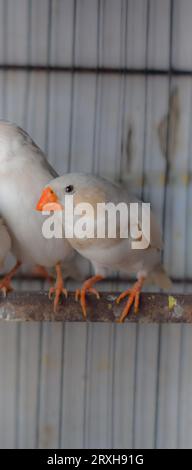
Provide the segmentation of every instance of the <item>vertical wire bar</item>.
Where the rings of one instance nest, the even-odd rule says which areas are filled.
[[[21,325],[17,325],[17,340],[16,363],[16,369],[17,367],[16,376],[16,394],[15,401],[16,417],[16,421],[15,425],[16,427],[15,431],[16,437],[16,441],[15,445],[17,449],[19,446],[20,423],[20,412],[21,414],[19,395],[20,397],[21,375],[21,357],[20,359],[21,351],[21,336],[22,334],[21,329]],[[24,103],[23,118],[23,122],[27,122],[28,101],[29,91],[29,72],[26,71],[26,79],[25,96]],[[29,63],[30,46],[31,28],[30,18],[31,6],[31,0],[28,0],[28,29],[27,58]],[[17,281],[19,288],[22,284],[22,281]]]
[[[89,324],[87,324],[86,331],[86,347],[85,366],[84,377],[85,381],[84,398],[84,413],[83,434],[83,448],[89,448],[89,442],[87,438],[88,435],[89,437],[89,431],[90,425],[89,421],[90,411],[89,406],[90,408],[90,404],[88,400],[88,393],[90,380],[91,372],[91,366],[93,354],[93,325]]]
[[[147,123],[147,108],[148,88],[148,77],[146,74],[145,79],[145,92],[144,113],[144,135],[143,148],[142,169],[142,175],[141,194],[141,198],[143,201],[144,196],[145,176],[145,167],[146,147],[146,143]],[[150,0],[147,0],[147,9],[146,16],[147,14],[146,23],[146,40],[145,61],[145,68],[147,69],[148,60],[148,56],[149,36],[149,30],[150,10]]]
[[[124,75],[122,78],[122,96],[123,94],[122,107],[121,125],[122,133],[121,149],[120,164],[120,171],[119,178],[121,181],[122,167],[123,163],[123,159],[125,143],[124,139],[125,131],[125,101],[126,87],[126,83],[127,77]],[[126,65],[127,51],[127,42],[128,22],[128,1],[126,0],[125,3],[125,25],[124,44],[123,64],[125,67]]]
[[[135,420],[136,412],[136,408],[137,386],[137,380],[138,358],[138,349],[139,329],[139,325],[136,325],[136,331],[135,354],[134,361],[135,365],[134,378],[134,391],[133,412],[132,435],[132,445],[133,449],[135,448],[136,444],[136,424]],[[148,78],[146,75],[145,80],[145,97],[144,112],[145,126],[144,131],[143,154],[143,162],[142,181],[141,194],[143,200],[144,188],[144,171],[145,167],[144,165],[145,161],[146,145],[146,132],[147,110],[147,104],[148,82]],[[149,0],[147,0],[146,21],[146,40],[145,61],[145,65],[147,69],[148,55],[149,30],[150,7]]]
[[[15,448],[19,447],[18,446],[18,425],[19,417],[18,413],[19,397],[19,390],[20,386],[19,382],[20,370],[20,325],[16,325],[16,349],[15,354],[16,368],[16,372],[15,387],[13,391],[15,394],[14,398],[15,402],[14,419],[15,425],[14,434]],[[3,20],[4,24],[4,42],[3,46],[4,52],[4,59],[6,64],[7,52],[7,35],[8,27],[7,29],[8,19],[8,2],[5,0],[4,3],[4,16]],[[7,82],[6,78],[7,74],[5,71],[4,75],[3,86],[3,112],[4,116],[2,117],[5,119],[7,115]]]
[[[170,171],[171,167],[170,168],[169,151],[170,127],[170,116],[168,111],[167,121],[166,140],[166,165],[165,170],[164,189],[163,210],[163,240],[164,238],[165,230],[166,216],[166,212],[167,194],[170,175]],[[172,77],[171,68],[172,70],[172,54],[173,32],[173,4],[174,6],[173,0],[171,0],[170,9],[170,26],[169,47],[170,47],[169,52],[169,63],[168,84],[168,105],[169,105],[171,93]]]
[[[16,346],[16,378],[15,399],[15,448],[18,449],[19,445],[19,425],[20,403],[19,399],[20,393],[20,372],[21,374],[20,366],[21,342],[21,325],[19,324],[20,325],[16,325],[17,329]]]
[[[155,409],[154,428],[154,448],[157,448],[158,434],[158,420],[159,400],[159,394],[160,380],[160,376],[161,356],[162,336],[162,326],[160,323],[158,326],[158,339],[157,356],[156,375],[156,392]]]
[[[8,19],[8,2],[5,0],[4,1],[3,20],[3,48],[4,62],[6,65],[7,49],[7,42],[6,33],[8,29],[7,27]],[[6,112],[6,93],[7,89],[6,82],[6,71],[4,71],[3,78],[3,104],[2,109],[3,107],[3,116],[5,120]]]
[[[116,445],[114,439],[114,428],[115,424],[114,419],[114,407],[115,399],[114,401],[115,385],[115,360],[116,354],[117,332],[117,325],[113,325],[112,336],[113,334],[112,347],[112,385],[111,408],[111,449],[115,448]],[[123,0],[121,2],[121,44],[122,62],[124,66],[126,64],[127,50],[127,36],[128,14],[128,3],[126,0],[123,9]],[[121,104],[122,111],[121,116],[121,122],[120,126],[122,134],[121,141],[121,152],[119,170],[118,179],[122,178],[121,177],[122,160],[123,158],[124,141],[125,111],[125,102],[126,80],[126,76],[123,76],[121,86],[122,84],[122,96],[123,98]],[[118,285],[119,276],[117,273],[117,283]],[[123,27],[123,19],[125,22],[124,29]],[[123,36],[123,31],[124,30],[124,39]],[[124,12],[124,17],[122,16]],[[121,96],[120,99],[121,101]]]
[[[65,325],[63,321],[62,326],[62,331],[61,342],[62,340],[61,349],[61,365],[60,384],[60,396],[59,400],[60,404],[59,426],[58,435],[58,448],[60,449],[62,446],[62,433],[63,413],[63,396],[64,376],[64,363],[65,365],[64,358],[64,354],[65,334]]]
[[[37,398],[36,417],[36,423],[35,442],[35,448],[38,448],[39,446],[39,437],[40,417],[40,405],[41,391],[41,387],[42,367],[42,343],[43,329],[43,325],[44,324],[40,323],[39,328],[39,336],[38,355],[38,373],[37,392]]]
[[[94,172],[97,176],[99,173],[99,167],[100,155],[97,148],[99,144],[96,141],[96,134],[98,137],[98,141],[100,144],[100,133],[101,125],[100,121],[101,121],[98,117],[98,115],[100,119],[101,110],[102,94],[102,75],[97,72],[96,97],[97,103],[96,101],[95,118],[95,125],[94,148]],[[98,0],[98,28],[97,32],[98,36],[97,41],[97,63],[100,68],[103,56],[104,45],[103,44],[103,39],[104,17],[104,2]]]
[[[72,71],[71,82],[71,101],[70,118],[69,137],[69,148],[68,159],[67,170],[69,173],[70,169],[71,162],[72,148],[72,140],[73,126],[73,122],[74,94],[74,86],[75,76],[73,72]],[[73,35],[72,54],[72,66],[76,65],[75,64],[75,52],[76,32],[76,25],[77,7],[76,0],[73,0],[73,6],[74,4],[73,11]]]
[[[99,91],[99,75],[100,74],[96,73],[96,88],[95,95],[94,114],[94,130],[93,137],[92,164],[92,171],[93,173],[97,173],[96,162],[96,137],[97,117],[98,111]],[[100,1],[102,0],[97,0],[97,67],[99,64],[99,52],[100,34],[100,14],[101,8]]]
[[[50,109],[50,74],[49,70],[47,74],[46,87],[46,107],[47,107],[45,120],[46,118],[45,129],[45,146],[46,152],[47,154],[48,148],[48,135],[49,129]],[[49,66],[51,59],[51,42],[52,22],[52,0],[49,0],[48,9],[48,13],[47,34],[47,63]]]
[[[160,376],[161,358],[162,336],[162,327],[163,326],[159,325],[158,343],[157,366],[156,391],[155,419],[154,440],[154,447],[157,448],[158,440],[158,429],[159,407],[159,400]],[[170,123],[169,114],[168,112],[167,122],[166,145],[166,163],[164,185],[163,213],[162,220],[162,224],[163,240],[164,238],[165,231],[166,211],[167,194],[169,179],[170,171],[169,154],[168,156],[169,146],[169,137]],[[171,84],[172,54],[173,30],[173,0],[171,0],[170,9],[170,22],[169,45],[169,63],[168,86],[168,100],[170,100],[171,90]]]
[[[87,392],[88,382],[87,378],[88,378],[89,350],[90,329],[91,328],[90,324],[87,324],[86,327],[86,337],[85,356],[84,375],[84,394],[83,413],[83,448],[86,448],[86,420],[87,402]]]
[[[110,409],[111,417],[111,441],[110,446],[113,450],[116,446],[114,439],[114,428],[115,424],[114,419],[114,401],[115,381],[115,365],[116,349],[117,329],[117,325],[113,324],[115,325],[112,325],[112,381],[111,385],[112,389],[111,394],[111,411]]]
[[[176,441],[177,445],[176,445],[179,450],[180,447],[180,432],[181,412],[181,405],[180,407],[181,399],[181,388],[183,380],[183,372],[185,368],[184,359],[184,325],[181,325],[179,326],[180,330],[180,343],[179,360],[179,364],[178,383],[178,401],[177,420],[177,424]]]
[[[96,145],[97,123],[97,119],[99,111],[100,105],[100,86],[101,82],[99,73],[96,73],[95,95],[94,112],[94,126],[93,139],[92,160],[92,172],[97,175],[98,175],[98,156],[96,152]],[[97,0],[97,66],[99,66],[100,60],[100,54],[101,22],[101,0]],[[89,264],[89,275],[92,275],[92,267],[90,261]]]
[[[135,364],[134,371],[134,379],[133,386],[134,390],[133,399],[133,411],[132,430],[132,444],[131,448],[133,449],[135,448],[136,438],[136,425],[135,421],[136,411],[136,391],[137,373],[138,355],[138,338],[139,328],[138,324],[136,324],[135,337],[135,342],[134,361],[134,366]]]
[[[90,351],[89,352],[90,334],[90,325],[86,325],[86,339],[85,358],[84,381],[84,405],[83,428],[83,447],[86,448],[87,422],[87,404],[88,382],[88,371]],[[94,114],[94,128],[93,137],[92,160],[92,172],[97,174],[96,161],[97,161],[96,156],[96,138],[97,120],[99,101],[99,91],[100,77],[98,73],[96,75],[95,93]],[[99,65],[100,59],[100,29],[101,7],[101,0],[97,0],[97,66]],[[90,276],[92,272],[91,262],[89,263],[89,268],[88,272]]]
[[[28,65],[30,62],[30,55],[31,47],[30,49],[31,43],[32,32],[31,29],[31,20],[32,4],[32,0],[28,0],[28,16],[27,20],[28,22],[27,29],[28,33],[27,40],[27,59]],[[26,74],[27,74],[26,81],[26,88],[25,99],[24,104],[25,102],[24,118],[24,122],[28,123],[28,115],[29,97],[30,79],[31,75],[29,71],[27,71]],[[28,127],[28,126],[29,125],[25,126]]]
[[[108,437],[107,435],[108,446],[112,449],[114,445],[113,443],[114,439],[113,438],[113,431],[114,427],[113,422],[113,418],[114,410],[113,406],[114,400],[114,378],[115,378],[114,374],[115,354],[116,329],[114,324],[111,324],[109,328],[110,334],[109,346],[108,351],[108,363],[109,361],[111,371],[109,372],[108,373],[108,385],[109,393],[107,393],[109,397],[108,410],[107,414],[108,430]]]
[[[42,363],[43,341],[43,326],[42,322],[39,326],[39,348],[38,355],[39,359],[38,364],[39,362],[38,373],[38,383],[37,398],[36,421],[36,448],[40,447],[39,446],[40,428],[40,421],[41,399],[41,395],[42,373]],[[50,78],[48,73],[47,82],[47,88],[46,92],[47,100],[46,104],[47,106],[46,118],[45,133],[45,147],[47,151],[48,145],[48,135],[49,113],[49,103],[48,105],[49,99],[49,80]],[[47,61],[49,64],[50,56],[50,50],[51,28],[51,17],[52,11],[51,4],[51,0],[49,0],[48,17],[48,38],[47,57]],[[43,285],[43,280],[42,283]]]
[[[8,20],[8,4],[7,0],[4,0],[3,5],[4,9],[3,7],[3,51],[4,61],[5,65],[7,61],[7,37],[8,26],[7,28]]]

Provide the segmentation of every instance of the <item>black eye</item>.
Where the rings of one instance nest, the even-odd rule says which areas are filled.
[[[73,185],[69,185],[65,188],[65,192],[68,193],[72,193],[74,189]]]

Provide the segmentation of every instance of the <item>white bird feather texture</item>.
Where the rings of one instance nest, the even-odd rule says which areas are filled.
[[[42,224],[44,220],[43,215],[35,210],[35,206],[43,188],[52,178],[58,175],[47,161],[44,154],[25,131],[16,125],[5,121],[0,121],[0,211],[4,220],[7,225],[12,241],[12,252],[20,262],[42,265],[47,268],[52,268],[58,261],[67,261],[74,253],[73,249],[70,245],[67,240],[54,238],[47,240],[42,234]]]
[[[150,276],[160,287],[165,288],[170,287],[171,283],[161,263],[161,251],[163,246],[160,228],[151,210],[150,212],[150,224],[151,228],[150,237],[150,246],[146,249],[131,249],[131,242],[130,238],[118,238],[114,239],[106,238],[79,239],[74,237],[69,240],[70,244],[82,255],[91,261],[95,269],[95,274],[105,275],[108,269],[126,273],[139,275],[144,273],[146,277]],[[102,202],[106,203],[111,202],[115,204],[122,202],[128,203],[139,202],[136,198],[131,196],[127,191],[119,185],[98,177],[92,175],[75,173],[66,174],[51,181],[48,186],[54,191],[62,205],[65,206],[65,196],[66,198],[65,188],[69,186],[73,186],[73,196],[74,206],[80,202],[89,202],[94,208],[98,202]],[[67,219],[64,223],[67,224]]]

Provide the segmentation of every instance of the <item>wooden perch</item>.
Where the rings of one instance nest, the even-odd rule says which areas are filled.
[[[7,298],[0,298],[0,320],[13,321],[83,321],[80,304],[74,300],[74,292],[70,292],[67,300],[63,299],[56,315],[53,312],[53,307],[52,303],[48,298],[47,292],[15,292],[8,294]],[[182,294],[172,295],[162,294],[142,293],[141,298],[139,314],[135,315],[132,311],[125,322],[144,323],[165,323],[169,322],[174,323],[192,323],[192,295],[188,294]],[[118,306],[115,301],[117,294],[116,293],[101,293],[101,297],[99,301],[92,295],[87,295],[87,321],[96,322],[115,322],[120,315],[125,301],[123,301]]]

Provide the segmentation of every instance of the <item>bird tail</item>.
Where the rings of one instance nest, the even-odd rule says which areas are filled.
[[[172,283],[170,279],[163,266],[162,265],[158,265],[151,274],[151,280],[159,287],[166,290],[170,289],[172,287]]]

